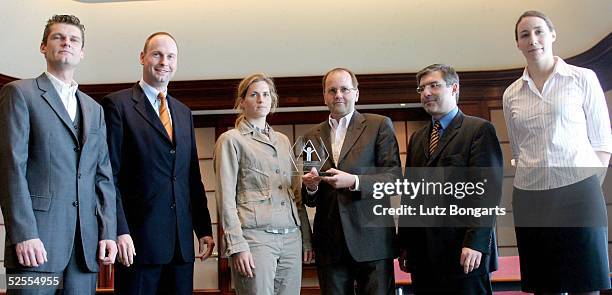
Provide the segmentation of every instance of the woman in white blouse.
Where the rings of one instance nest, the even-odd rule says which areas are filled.
[[[599,290],[610,289],[607,243],[607,217],[601,186],[602,170],[608,166],[612,149],[612,136],[609,116],[603,91],[594,72],[590,70],[566,64],[561,58],[553,55],[552,46],[556,39],[556,32],[550,19],[539,11],[527,11],[520,16],[515,27],[515,38],[519,49],[528,63],[522,76],[506,89],[503,98],[503,106],[514,160],[517,168],[514,181],[513,204],[516,236],[520,259],[522,291],[552,294],[565,292],[587,294],[598,294]]]

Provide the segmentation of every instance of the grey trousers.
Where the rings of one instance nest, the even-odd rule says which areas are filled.
[[[240,295],[293,294],[300,295],[302,271],[302,242],[300,230],[286,234],[275,234],[266,232],[261,230],[243,229],[243,235],[248,242],[255,266],[253,278],[248,278],[241,275],[237,270],[231,269],[232,277],[237,294]]]
[[[76,245],[81,238],[77,234],[70,259],[67,266],[63,272],[47,273],[24,270],[7,269],[7,274],[23,277],[31,277],[42,276],[58,278],[62,280],[62,288],[46,287],[40,287],[36,288],[32,287],[23,289],[7,289],[7,295],[50,295],[54,294],[73,295],[78,295],[95,294],[96,290],[97,272],[90,272],[86,269],[83,254]]]

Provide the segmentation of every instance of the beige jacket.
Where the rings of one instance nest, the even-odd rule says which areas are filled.
[[[301,178],[297,176],[292,176],[291,143],[284,134],[270,130],[270,138],[257,131],[244,119],[238,127],[222,134],[217,141],[214,154],[214,163],[216,178],[216,197],[222,225],[224,232],[225,252],[227,256],[240,252],[249,250],[249,246],[243,236],[242,228],[263,230],[289,228],[301,226],[304,250],[311,250],[311,232],[307,214],[300,197]]]

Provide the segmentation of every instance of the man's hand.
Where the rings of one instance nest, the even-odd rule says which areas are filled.
[[[408,266],[407,268],[408,258],[408,251],[402,249],[400,252],[398,259],[399,266],[401,270],[407,273],[409,273]]]
[[[307,187],[308,190],[312,192],[316,191],[321,180],[321,179],[316,168],[312,167],[310,171],[304,175],[302,177],[303,184]]]
[[[467,274],[480,266],[481,259],[482,257],[482,253],[478,251],[466,247],[462,248],[462,249],[460,261],[461,267],[462,265],[464,269],[464,273]]]
[[[100,241],[99,242],[99,252],[98,250],[99,256],[99,260],[105,265],[110,265],[114,263],[117,253],[117,246],[115,241],[113,240],[102,240]]]
[[[253,277],[252,269],[255,269],[255,265],[250,251],[244,251],[242,252],[234,253],[231,258],[232,266],[235,269],[243,276],[251,278]]]
[[[47,262],[47,253],[45,249],[44,245],[40,239],[37,238],[24,241],[17,243],[15,248],[18,261],[21,265],[28,267],[37,267]]]
[[[332,168],[326,171],[326,172],[331,174],[333,176],[321,177],[321,181],[322,180],[331,185],[334,189],[346,188],[350,188],[355,186],[355,176],[346,172]]]
[[[308,264],[310,264],[314,262],[315,256],[314,250],[310,249],[312,250],[304,250],[303,253],[303,263]]]
[[[123,234],[118,236],[117,242],[118,252],[118,258],[119,262],[128,267],[133,264],[133,257],[136,255],[135,248],[132,238],[129,234]]]
[[[210,257],[213,251],[215,245],[214,240],[212,236],[204,236],[199,239],[199,253],[195,256],[198,258],[202,261],[206,260],[209,256]]]

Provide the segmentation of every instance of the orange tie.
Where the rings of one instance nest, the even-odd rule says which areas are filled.
[[[173,140],[173,131],[171,122],[167,106],[167,101],[164,93],[160,92],[158,95],[158,99],[160,100],[159,112],[159,116],[162,123],[167,132],[169,137],[172,142]]]

